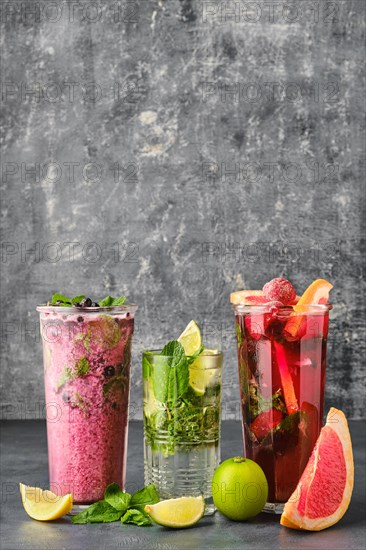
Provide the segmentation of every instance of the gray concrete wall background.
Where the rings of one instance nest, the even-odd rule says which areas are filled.
[[[238,2],[232,16],[233,3],[180,0],[105,3],[98,2],[63,3],[28,2],[11,5],[2,1],[3,61],[2,94],[2,294],[1,401],[3,418],[36,418],[43,415],[43,372],[35,306],[57,291],[72,295],[82,292],[96,296],[125,293],[139,305],[134,339],[132,392],[133,416],[141,419],[141,349],[159,345],[178,335],[192,317],[202,326],[206,345],[219,346],[225,351],[224,416],[239,419],[239,399],[233,319],[228,293],[239,288],[259,288],[273,276],[289,277],[300,292],[316,277],[324,277],[334,283],[332,320],[327,377],[327,404],[341,407],[350,418],[364,417],[364,246],[363,125],[364,3],[357,0],[314,3],[306,0],[291,2],[291,10],[285,2]]]

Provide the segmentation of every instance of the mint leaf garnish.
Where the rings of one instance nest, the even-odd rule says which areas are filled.
[[[107,487],[105,491],[104,500],[107,502],[117,510],[123,512],[127,510],[129,506],[131,498],[130,494],[126,492],[123,492],[117,483],[112,483]]]
[[[258,385],[253,383],[249,388],[249,405],[251,417],[253,418],[257,416],[262,412],[266,410],[271,406],[271,402],[266,401],[262,396]]]
[[[287,431],[292,432],[297,429],[298,426],[300,422],[302,416],[307,414],[303,411],[299,410],[283,418],[280,423],[276,425],[273,429],[273,431],[279,433],[277,432]]]
[[[154,365],[154,389],[156,398],[162,402],[169,401],[173,402],[183,395],[186,391],[189,383],[189,376],[188,361],[182,345],[176,339],[165,345],[160,354],[161,357],[169,357],[169,360],[162,361]],[[157,396],[160,394],[160,396],[165,398],[161,399]]]
[[[61,303],[59,305],[70,307],[72,303],[71,299],[64,296],[60,294],[53,294],[51,304],[55,306],[57,302]]]
[[[65,383],[73,378],[73,375],[71,369],[67,367],[65,367],[61,374],[61,375],[56,385],[58,389],[64,385]]]
[[[52,305],[60,305],[64,307],[69,307],[76,303],[80,303],[81,301],[85,299],[85,295],[78,295],[71,299],[61,294],[56,293],[58,294],[53,294],[51,302]]]
[[[102,523],[105,523],[117,521],[120,519],[123,514],[123,512],[116,509],[103,499],[102,501],[98,501],[90,506],[85,510],[71,518],[72,524]]]
[[[173,401],[185,392],[187,388],[189,380],[189,374],[188,365],[183,346],[177,340],[173,340],[164,346],[159,355],[154,357],[154,361],[152,370],[154,393],[157,400],[163,403],[169,401]]]
[[[142,511],[147,504],[154,504],[160,501],[157,491],[153,483],[135,492],[131,497],[130,506],[135,509]]]
[[[127,524],[131,524],[139,526],[151,526],[152,523],[150,519],[142,512],[140,510],[131,508],[125,513],[121,519],[121,522]]]
[[[188,364],[189,365],[191,365],[196,359],[204,350],[204,346],[201,344],[200,348],[195,353],[188,357],[187,356]]]
[[[160,353],[161,356],[172,356],[174,364],[178,363],[185,354],[184,349],[181,343],[176,340],[172,340],[165,345]]]
[[[79,377],[83,376],[89,372],[90,366],[88,361],[84,355],[76,363],[73,367],[65,367],[57,383],[57,390],[61,388],[67,381],[73,380]]]
[[[79,303],[85,299],[87,297],[84,295],[80,295],[75,297],[71,299],[72,304],[77,303]]]
[[[142,364],[143,374],[143,378],[146,379],[150,377],[152,370],[153,367],[152,366],[144,354],[143,357]]]
[[[111,296],[107,296],[107,297],[103,299],[98,302],[101,307],[107,307],[112,305],[113,299]]]
[[[242,343],[243,339],[242,331],[240,326],[239,323],[236,323],[236,327],[235,328],[236,332],[237,342],[238,347],[240,347]]]
[[[123,296],[116,298],[110,297],[112,296],[107,296],[107,297],[103,299],[98,302],[100,307],[104,307],[117,306],[123,305],[127,299],[127,297]]]
[[[281,389],[279,389],[272,397],[272,406],[273,408],[278,410],[285,414],[287,413],[287,409],[283,399]]]
[[[268,444],[273,444],[273,440],[278,445],[290,448],[298,444],[298,440],[301,420],[304,419],[306,423],[307,415],[305,411],[299,410],[285,417],[274,427],[270,431],[262,441],[261,444],[264,446]]]
[[[280,411],[285,414],[287,413],[287,410],[282,393],[281,387],[270,398],[264,399],[260,392],[258,385],[252,383],[249,388],[249,405],[250,415],[253,419],[261,413],[267,411],[270,407]]]
[[[88,403],[86,399],[77,392],[74,392],[73,397],[71,400],[72,405],[78,408],[86,414],[88,414]]]
[[[85,356],[82,356],[77,362],[75,366],[75,370],[74,377],[75,378],[85,375],[90,369],[89,363]]]
[[[154,362],[151,368],[151,374],[153,385],[154,394],[156,399],[162,403],[164,403],[167,401],[168,391],[169,377],[170,365],[166,358],[158,356],[154,358]]]
[[[57,305],[65,307],[70,307],[76,304],[80,304],[83,300],[87,299],[85,295],[78,295],[71,299],[61,294],[57,293],[52,295],[51,305]],[[126,302],[127,298],[126,296],[122,296],[115,298],[111,296],[107,296],[107,297],[103,299],[98,302],[99,306],[102,307],[121,306]]]
[[[112,300],[112,305],[114,306],[118,306],[122,305],[126,302],[127,298],[126,296],[120,296],[120,297],[113,299]]]

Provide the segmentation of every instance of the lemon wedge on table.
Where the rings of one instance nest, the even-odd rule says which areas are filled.
[[[58,519],[71,511],[73,504],[73,499],[71,494],[59,496],[48,490],[43,490],[37,487],[32,487],[19,483],[20,491],[24,508],[28,515],[34,519],[41,521],[48,521]]]
[[[178,528],[184,528],[192,526],[198,522],[203,517],[205,509],[205,502],[203,496],[197,497],[184,497],[173,499],[164,500],[152,505],[146,505],[144,509],[155,523],[165,527]]]
[[[202,345],[202,338],[200,330],[196,322],[193,319],[186,327],[178,339],[178,342],[180,342],[184,349],[184,351],[187,356],[191,356],[198,352]]]

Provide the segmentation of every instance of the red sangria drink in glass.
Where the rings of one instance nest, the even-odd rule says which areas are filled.
[[[295,304],[284,304],[277,300],[268,301],[267,297],[255,291],[258,299],[250,300],[249,290],[231,294],[235,314],[238,351],[239,377],[242,413],[243,439],[245,456],[257,462],[262,468],[267,478],[269,491],[265,511],[281,513],[284,505],[294,491],[311,454],[321,429],[323,417],[326,362],[326,351],[330,305],[326,303],[305,304],[302,296]],[[324,296],[316,299],[324,303],[328,299]]]

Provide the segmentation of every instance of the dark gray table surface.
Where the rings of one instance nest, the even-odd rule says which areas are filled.
[[[81,550],[85,548],[92,550],[115,549],[123,548],[168,550],[173,549],[276,549],[344,549],[361,550],[366,548],[365,509],[365,423],[360,421],[349,422],[353,444],[355,464],[355,487],[350,507],[341,521],[330,529],[315,533],[293,531],[280,526],[278,516],[262,514],[251,520],[243,523],[231,522],[218,513],[202,520],[194,528],[183,530],[171,530],[156,526],[145,528],[123,525],[119,522],[110,524],[72,525],[68,517],[52,522],[46,523],[34,521],[27,516],[22,505],[18,487],[19,481],[32,485],[47,487],[48,481],[46,431],[43,421],[4,421],[1,425],[1,479],[2,495],[1,518],[1,550],[37,550],[50,549]],[[127,480],[126,489],[143,486],[142,422],[130,422]],[[239,422],[229,421],[223,423],[222,436],[222,459],[242,453],[241,427]]]

